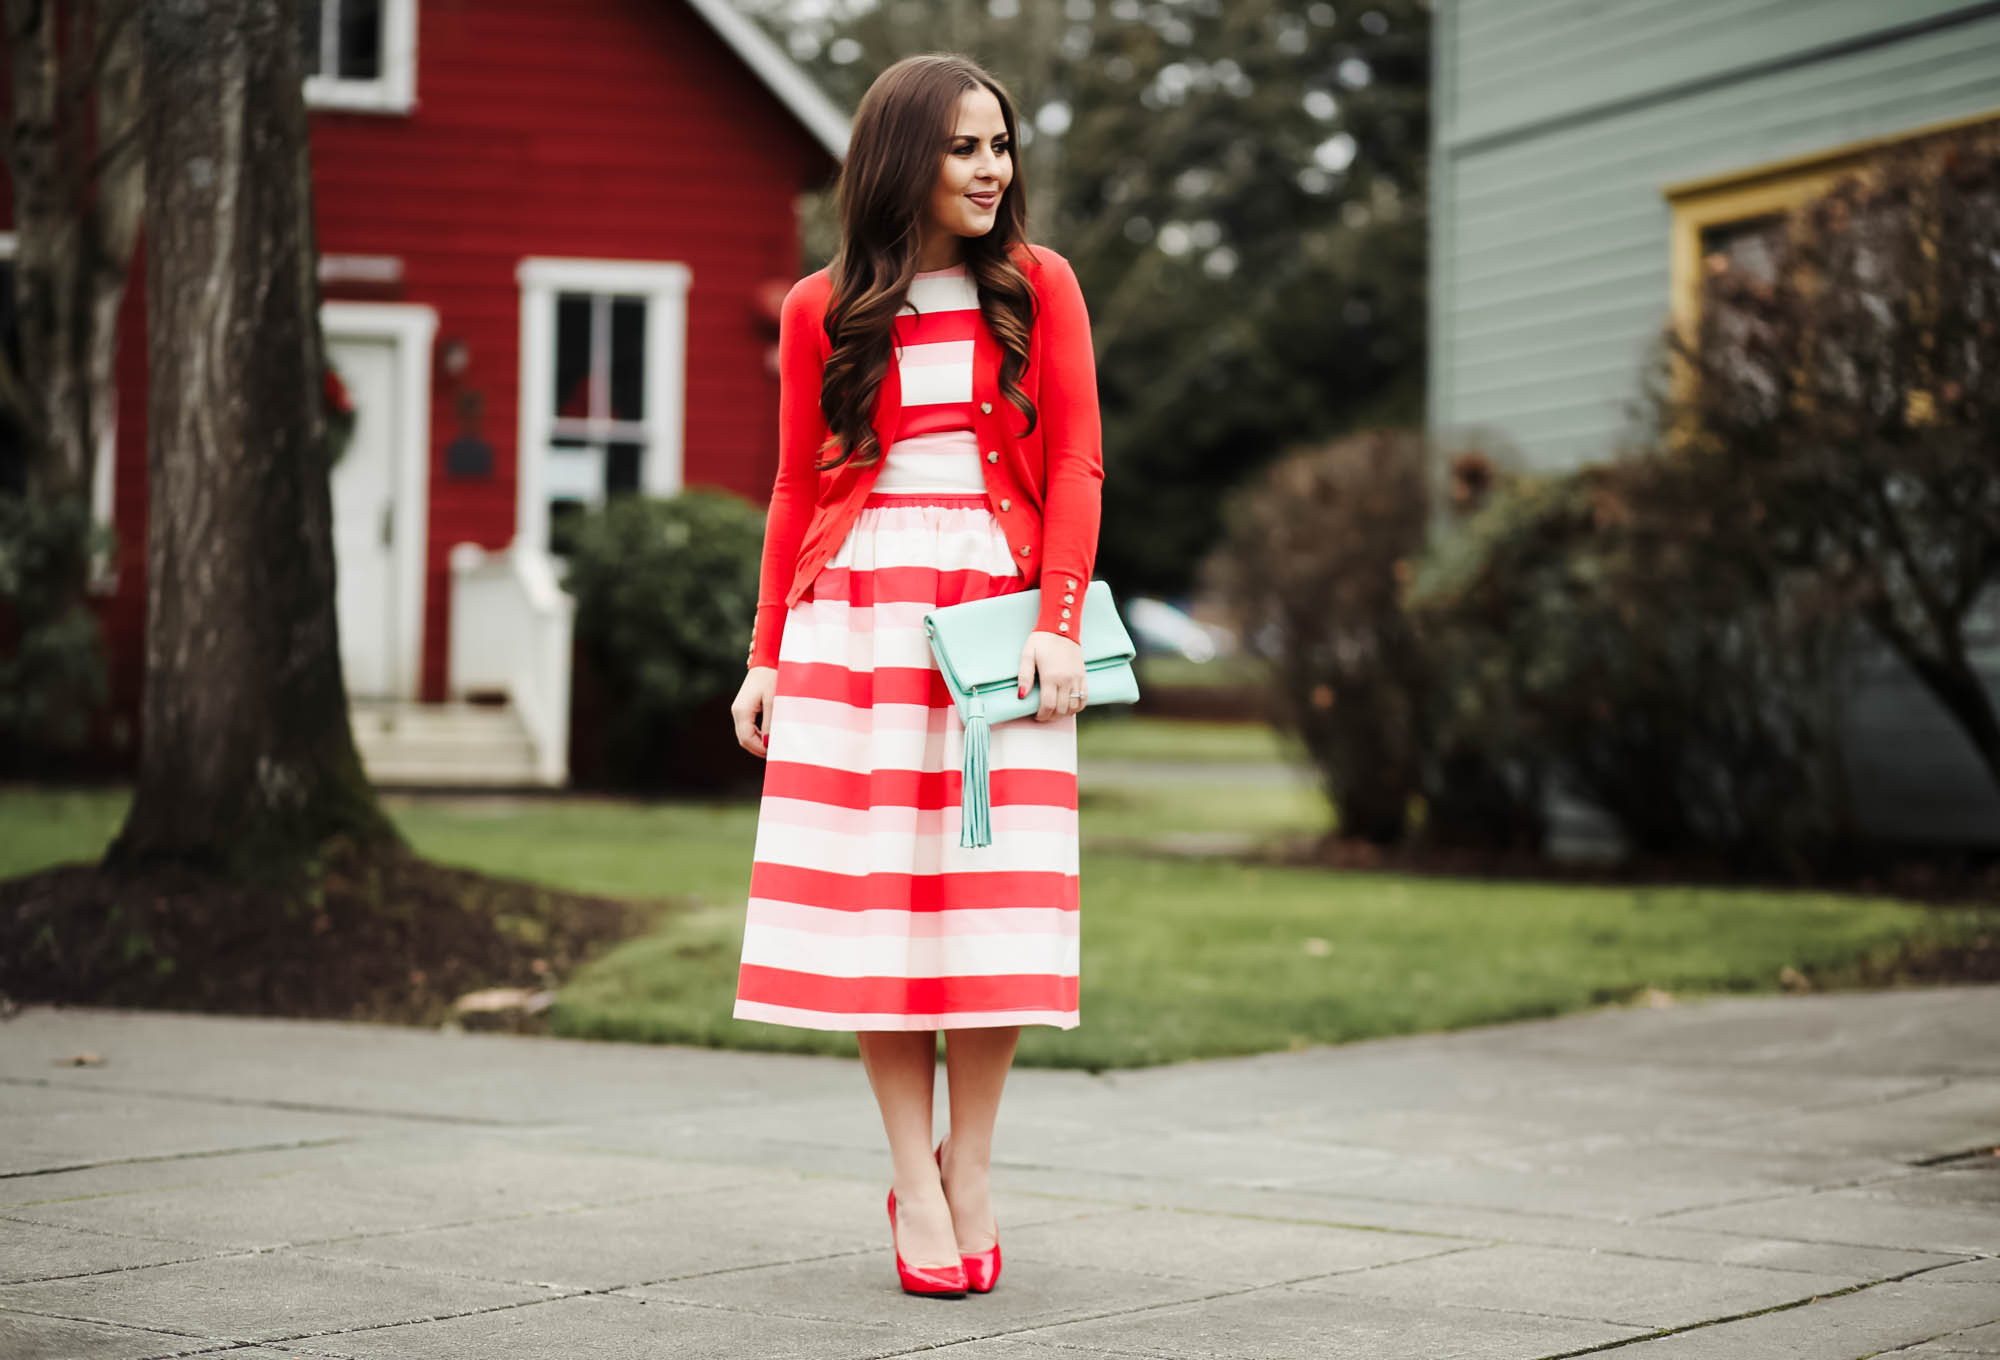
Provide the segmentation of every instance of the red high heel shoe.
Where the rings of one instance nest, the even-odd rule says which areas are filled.
[[[900,1252],[895,1213],[895,1195],[892,1188],[888,1193],[887,1207],[892,1229],[892,1240],[900,1285],[905,1292],[926,1297],[945,1298],[963,1298],[967,1292],[967,1278],[963,1265],[943,1267],[913,1267],[906,1262]]]
[[[961,1262],[970,1292],[990,1292],[997,1282],[1001,1268],[1001,1255],[996,1229],[996,1240],[993,1246],[977,1253],[961,1255]],[[934,1153],[942,1173],[942,1155],[943,1139]]]

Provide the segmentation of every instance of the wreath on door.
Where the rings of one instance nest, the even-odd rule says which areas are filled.
[[[335,366],[329,360],[324,366],[323,401],[325,425],[324,437],[328,466],[339,463],[351,442],[356,422],[356,411],[346,386]]]

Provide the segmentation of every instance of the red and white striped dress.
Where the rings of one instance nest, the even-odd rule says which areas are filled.
[[[1027,588],[1000,522],[988,506],[971,419],[973,328],[982,324],[975,285],[962,266],[917,274],[895,327],[904,409],[895,437],[847,538],[786,617],[779,654],[734,1017],[814,1029],[911,1030],[1026,1024],[1074,1028],[1079,1021],[1079,857],[1075,714],[1001,722],[990,729],[991,845],[960,848],[962,724],[927,644],[921,617],[932,608]]]

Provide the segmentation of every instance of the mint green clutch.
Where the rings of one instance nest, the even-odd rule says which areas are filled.
[[[1037,587],[934,609],[923,616],[928,642],[964,725],[961,847],[976,847],[991,844],[988,748],[990,724],[1029,716],[1040,709],[1039,678],[1024,697],[1016,695],[1022,652],[1041,610],[1041,589]],[[1139,696],[1132,663],[1137,651],[1118,613],[1107,581],[1091,580],[1085,591],[1079,640],[1086,661],[1085,706],[1135,702]]]

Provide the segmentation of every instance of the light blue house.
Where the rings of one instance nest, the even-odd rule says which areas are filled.
[[[1922,131],[2000,117],[2000,4],[1913,0],[1436,0],[1429,424],[1440,434],[1482,427],[1504,434],[1534,466],[1559,471],[1615,452],[1649,347],[1675,310],[1692,306],[1702,256],[1726,244],[1733,227],[1775,214],[1811,196],[1870,150]],[[2000,798],[1957,728],[1892,657],[1858,659],[1859,683],[1845,739],[1863,821],[1882,832],[1908,838],[2000,844]],[[2000,600],[1980,648],[2000,693]]]

